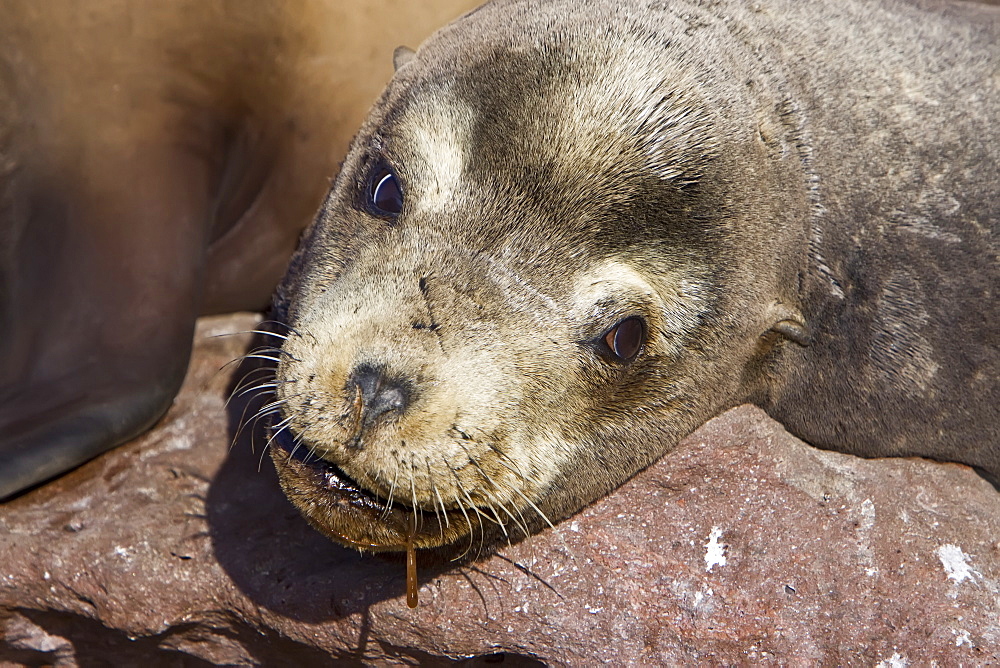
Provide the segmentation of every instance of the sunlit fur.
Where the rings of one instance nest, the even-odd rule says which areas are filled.
[[[317,220],[305,238],[276,301],[276,316],[293,328],[276,356],[273,412],[274,456],[286,493],[315,525],[336,540],[366,550],[453,545],[458,552],[516,538],[576,511],[647,465],[705,420],[737,402],[756,401],[819,445],[860,452],[889,418],[853,407],[861,394],[845,388],[827,419],[813,411],[801,380],[809,373],[845,376],[829,345],[850,335],[862,351],[867,323],[845,326],[828,314],[844,296],[862,304],[866,293],[853,289],[844,253],[817,240],[817,228],[845,223],[823,218],[845,201],[823,189],[847,169],[861,170],[870,157],[851,155],[850,142],[809,124],[811,110],[789,71],[760,49],[798,44],[806,52],[815,47],[823,3],[747,3],[541,2],[512,0],[488,5],[441,31],[401,67],[362,129]],[[406,408],[367,424],[360,418],[366,407],[350,376],[358,368],[374,368],[408,387]],[[369,169],[383,158],[394,168],[404,195],[403,211],[394,219],[374,217],[364,202]],[[601,352],[601,334],[630,315],[644,318],[648,338],[634,361],[624,364]],[[853,27],[894,21],[912,28],[916,10],[900,9],[900,19],[873,4],[846,2]],[[327,462],[366,492],[331,491],[329,475],[290,452]],[[944,452],[915,431],[894,455]],[[854,50],[882,38],[880,28],[858,28]],[[971,453],[964,461],[993,466],[996,455]],[[837,72],[883,67],[866,58]],[[901,413],[891,423],[904,435],[908,419]],[[863,352],[853,356],[859,368],[869,364]],[[930,368],[911,362],[901,373]],[[785,29],[799,41],[773,37]],[[942,49],[941,33],[927,39]]]

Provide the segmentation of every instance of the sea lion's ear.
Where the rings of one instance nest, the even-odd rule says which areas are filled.
[[[414,50],[404,46],[399,46],[394,50],[393,57],[394,70],[398,70],[403,66],[411,60],[412,60],[415,55]]]
[[[806,346],[810,344],[812,336],[811,332],[804,318],[799,310],[786,304],[776,303],[770,307],[769,318],[771,325],[765,334],[773,332],[802,346]]]

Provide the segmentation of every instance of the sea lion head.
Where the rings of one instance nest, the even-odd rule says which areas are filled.
[[[600,32],[572,23],[553,30],[542,11],[517,13],[518,29],[495,29],[510,18],[490,5],[444,30],[403,63],[357,137],[339,176],[279,290],[275,312],[290,327],[277,367],[273,454],[285,492],[313,524],[337,541],[369,551],[424,548],[518,537],[576,510],[620,484],[720,408],[736,401],[773,347],[762,336],[776,321],[772,307],[782,263],[745,278],[741,268],[767,254],[771,238],[746,253],[743,226],[752,218],[754,240],[767,236],[792,206],[781,198],[734,196],[749,177],[725,175],[743,160],[761,162],[753,178],[768,179],[788,167],[768,162],[755,124],[731,127],[685,57],[650,46],[627,26]]]

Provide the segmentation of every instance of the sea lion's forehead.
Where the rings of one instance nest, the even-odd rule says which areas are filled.
[[[556,228],[560,237],[545,242],[569,250],[587,248],[597,253],[626,247],[643,238],[669,239],[669,231],[657,233],[643,224],[658,210],[680,210],[688,204],[677,202],[680,190],[698,181],[715,148],[708,122],[691,108],[691,84],[675,73],[668,76],[657,62],[621,65],[613,58],[596,70],[589,62],[584,68],[569,39],[560,44],[535,44],[517,49],[504,44],[486,46],[474,57],[460,63],[441,62],[441,55],[418,79],[400,75],[389,95],[391,109],[373,129],[399,160],[411,212],[420,216],[448,214],[440,223],[491,238],[519,236],[526,245],[537,244],[538,234]]]

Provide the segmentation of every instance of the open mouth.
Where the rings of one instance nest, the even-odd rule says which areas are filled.
[[[406,550],[410,543],[419,548],[439,547],[456,541],[478,524],[475,510],[467,511],[468,519],[460,511],[439,509],[437,513],[386,499],[365,488],[334,464],[312,454],[310,448],[296,440],[287,428],[273,435],[271,453],[284,492],[313,525],[334,540],[343,544],[369,551]]]
[[[284,429],[273,435],[272,444],[284,450],[288,457],[315,471],[322,476],[324,487],[331,493],[342,497],[358,508],[377,510],[381,512],[385,511],[387,505],[386,501],[364,488],[333,463],[314,455],[308,447],[295,443],[294,438],[288,429]],[[399,510],[413,511],[399,504]],[[394,501],[392,506],[398,505]]]

